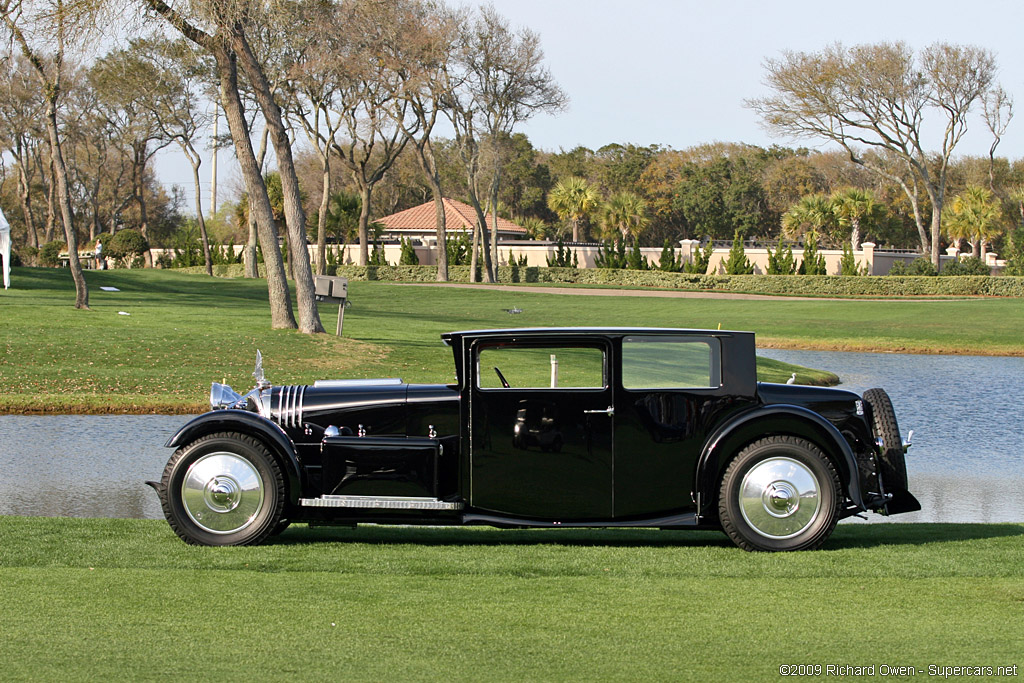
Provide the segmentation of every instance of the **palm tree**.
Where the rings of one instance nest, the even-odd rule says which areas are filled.
[[[635,240],[638,236],[649,224],[646,202],[641,198],[632,192],[624,191],[614,195],[602,205],[600,212],[602,225],[609,236],[613,236],[617,239],[621,237],[624,242],[630,235]]]
[[[590,215],[597,206],[600,198],[596,188],[583,178],[577,177],[569,177],[559,181],[549,193],[548,198],[548,207],[559,215],[559,217],[570,222],[573,228],[573,242],[580,240],[579,229],[580,223]]]
[[[806,233],[812,231],[818,234],[831,234],[837,224],[837,219],[832,207],[832,203],[824,194],[816,193],[804,196],[790,207],[788,211],[782,216],[782,228],[784,236],[793,239],[798,239]]]
[[[972,248],[972,256],[979,257],[984,255],[985,247],[1001,232],[1004,225],[1004,217],[999,201],[989,189],[979,186],[971,185],[957,195],[943,213],[943,222],[947,235],[953,240],[967,239]]]
[[[885,218],[885,207],[876,201],[874,194],[869,191],[853,187],[849,187],[833,193],[831,200],[832,208],[840,227],[850,230],[850,238],[853,251],[860,249],[861,228],[876,224]]]

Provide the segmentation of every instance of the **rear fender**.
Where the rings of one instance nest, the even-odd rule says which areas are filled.
[[[718,429],[707,441],[697,466],[696,490],[700,495],[700,516],[708,515],[714,508],[722,475],[732,458],[745,446],[766,436],[789,435],[805,439],[822,448],[835,464],[848,496],[858,508],[865,510],[855,456],[849,444],[834,425],[813,411],[794,405],[773,405],[756,408],[743,413]]]
[[[242,410],[228,409],[209,412],[192,419],[167,441],[166,447],[177,448],[208,434],[224,431],[240,432],[261,440],[277,457],[287,484],[288,496],[291,503],[297,504],[302,490],[302,474],[293,443],[280,426],[254,413]]]

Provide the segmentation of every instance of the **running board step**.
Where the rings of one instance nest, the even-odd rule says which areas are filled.
[[[432,498],[422,497],[366,496],[338,495],[326,495],[318,498],[306,498],[300,499],[300,505],[310,507],[347,508],[410,510],[461,510],[464,504],[460,502],[447,502]]]

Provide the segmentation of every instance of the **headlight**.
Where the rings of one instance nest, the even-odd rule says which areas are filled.
[[[230,408],[234,407],[238,402],[242,400],[242,396],[237,393],[229,386],[225,384],[216,383],[212,383],[210,395],[210,403],[213,410]]]

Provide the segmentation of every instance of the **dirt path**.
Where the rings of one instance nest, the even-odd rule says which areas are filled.
[[[737,300],[790,301],[831,301],[884,302],[888,303],[909,301],[916,302],[940,302],[973,300],[969,298],[909,298],[905,299],[893,298],[841,298],[748,294],[706,291],[685,291],[638,289],[582,288],[487,284],[439,283],[393,283],[402,286],[463,288],[482,289],[520,293],[538,293],[589,296],[630,296],[656,298],[681,298]]]

